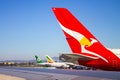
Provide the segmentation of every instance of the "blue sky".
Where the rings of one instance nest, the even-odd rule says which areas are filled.
[[[53,7],[64,7],[70,10],[75,17],[83,23],[86,27],[86,28],[90,30],[101,43],[107,47],[112,48],[120,48],[120,35],[119,37],[120,31],[120,1],[118,0],[0,0],[0,60],[27,60],[34,59],[34,55],[37,55],[44,59],[44,56],[47,54],[53,57],[53,56],[57,56],[62,52],[71,52],[71,51],[67,43],[59,25],[58,24],[56,19],[51,9]]]

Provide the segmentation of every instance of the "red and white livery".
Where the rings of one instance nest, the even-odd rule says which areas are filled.
[[[118,53],[118,55],[112,51],[107,48],[106,48],[91,34],[77,19],[65,8],[52,8],[53,11],[65,35],[67,41],[73,53],[72,55],[74,55],[72,56],[76,55],[81,57],[78,59],[79,64],[82,65],[90,67],[92,67],[105,70],[116,71],[120,71],[120,57]]]

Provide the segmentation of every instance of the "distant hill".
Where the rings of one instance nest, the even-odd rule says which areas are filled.
[[[18,63],[31,62],[36,62],[36,60],[2,60],[4,61],[0,61],[1,62],[13,62]],[[43,62],[46,62],[46,60],[43,60]]]
[[[24,62],[36,62],[35,58],[34,60],[1,60],[0,62],[17,62],[15,63],[19,62],[21,63]],[[55,61],[59,61],[59,57],[53,57],[51,58]],[[43,61],[43,62],[47,62],[45,58]]]

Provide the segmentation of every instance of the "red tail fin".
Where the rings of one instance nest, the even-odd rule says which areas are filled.
[[[113,52],[111,52],[104,47],[89,31],[73,16],[67,9],[63,8],[52,8],[53,11],[63,31],[66,37],[68,43],[71,48],[72,52],[75,53],[84,54],[96,56],[102,59],[107,62],[108,62],[108,54],[110,57],[110,55],[115,58],[116,56],[111,53]]]
[[[92,38],[96,40],[94,36],[79,22],[67,9],[63,8],[53,8],[53,10],[57,18],[59,23],[61,26],[64,33],[69,44],[71,48],[74,53],[80,53],[81,52],[81,48],[80,45],[81,47],[80,43],[80,39],[84,36],[88,39],[90,39],[86,41],[88,41],[86,45],[88,44],[89,46],[90,44],[91,39],[89,38]],[[81,43],[84,44],[82,41]]]

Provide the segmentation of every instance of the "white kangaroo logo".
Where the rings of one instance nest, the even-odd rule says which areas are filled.
[[[102,59],[106,62],[108,63],[107,59],[106,59],[100,55],[91,51],[90,51],[84,48],[87,47],[85,46],[89,47],[95,43],[99,42],[95,39],[91,38],[89,39],[92,41],[90,41],[83,35],[77,32],[71,30],[65,27],[60,23],[59,23],[62,28],[65,32],[73,37],[79,42],[80,42],[81,48],[81,52],[84,53],[91,54],[96,56]],[[83,40],[83,42],[80,41],[84,38],[86,41]],[[84,42],[85,42],[85,43],[84,44]],[[89,44],[89,45],[88,46],[88,44]]]

